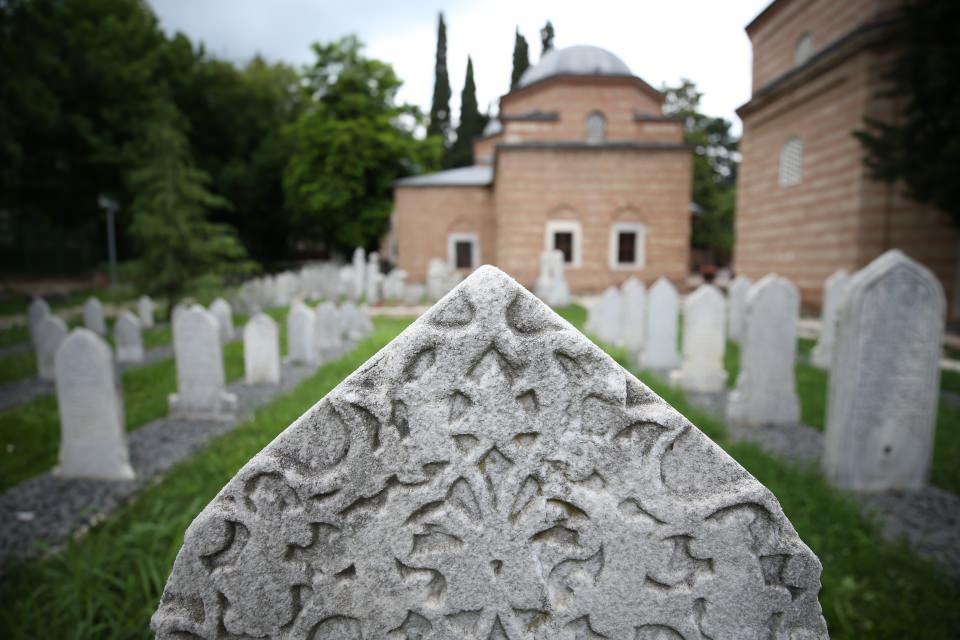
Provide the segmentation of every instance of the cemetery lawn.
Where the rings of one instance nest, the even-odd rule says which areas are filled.
[[[19,325],[0,330],[0,347],[5,347],[28,342],[29,340],[29,332],[26,325]]]

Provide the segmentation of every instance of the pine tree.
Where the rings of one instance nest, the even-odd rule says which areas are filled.
[[[515,35],[515,44],[513,54],[513,66],[510,89],[515,88],[524,72],[530,67],[529,56],[529,49],[527,41],[517,28]]]
[[[467,166],[473,164],[473,139],[482,134],[483,120],[478,108],[472,61],[468,55],[466,75],[461,96],[461,112],[457,132],[456,140],[451,150],[448,165],[454,167]]]
[[[542,47],[541,57],[550,50],[553,49],[554,32],[554,28],[551,22],[548,20],[544,27],[540,31]]]
[[[436,52],[434,92],[427,131],[428,135],[438,135],[442,137],[445,144],[449,136],[451,116],[450,111],[450,101],[451,93],[446,58],[446,29],[443,14],[440,12],[438,19],[437,44]]]

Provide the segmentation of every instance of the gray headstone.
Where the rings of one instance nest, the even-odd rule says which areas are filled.
[[[428,297],[431,302],[435,302],[447,292],[451,275],[447,262],[439,258],[432,258],[428,264],[426,288]]]
[[[821,328],[817,343],[811,353],[811,363],[823,369],[829,369],[832,361],[839,308],[846,294],[846,290],[849,284],[850,278],[846,271],[841,269],[832,274],[824,283],[823,297],[821,313]]]
[[[732,280],[728,290],[728,337],[735,342],[740,343],[744,328],[746,305],[746,296],[752,284],[751,280],[744,276],[738,276]]]
[[[130,311],[123,311],[117,318],[114,324],[114,340],[116,348],[116,357],[118,363],[135,363],[144,361],[144,348],[140,323],[136,316]]]
[[[852,277],[840,310],[829,389],[824,464],[828,477],[841,487],[865,491],[912,490],[925,486],[932,454],[939,387],[939,365],[946,305],[942,286],[931,272],[896,249],[886,252]]]
[[[142,328],[151,328],[155,325],[154,314],[157,306],[149,296],[143,295],[138,300],[138,315]]]
[[[61,440],[58,465],[54,470],[55,475],[66,477],[124,480],[133,479],[134,473],[129,463],[123,409],[110,347],[103,339],[87,329],[77,328],[61,344],[56,353],[56,391],[61,430]]]
[[[417,305],[422,304],[426,295],[426,286],[421,283],[406,283],[404,290],[403,300],[406,305]]]
[[[671,383],[692,392],[714,393],[722,391],[725,387],[727,376],[723,361],[726,344],[725,321],[726,317],[725,300],[722,293],[714,285],[704,284],[688,296],[684,302],[683,360],[681,368],[671,373]]]
[[[371,252],[368,257],[365,280],[365,295],[366,303],[370,305],[378,305],[382,300],[382,289],[384,277],[380,270],[380,261],[378,252]]]
[[[223,344],[234,339],[235,335],[232,314],[232,309],[229,303],[223,298],[217,298],[210,304],[210,311],[218,322],[220,339]]]
[[[480,269],[308,411],[244,466],[189,527],[151,624],[159,637],[410,638],[786,638],[827,638],[817,598],[821,565],[787,520],[774,496],[687,420],[508,276],[488,265]]]
[[[563,271],[563,253],[557,250],[542,251],[540,262],[540,271],[535,288],[536,295],[549,305],[553,307],[562,307],[570,304],[570,291],[565,279]]]
[[[648,291],[646,325],[646,335],[640,360],[641,368],[659,371],[668,371],[680,366],[680,356],[678,352],[678,325],[679,303],[678,293],[672,284],[664,278],[659,278]]]
[[[624,284],[622,288],[623,308],[623,345],[634,358],[642,350],[645,332],[646,302],[646,292],[644,284],[634,277],[630,277]]]
[[[354,251],[352,258],[352,281],[349,296],[351,300],[357,301],[364,295],[366,266],[365,252],[363,248],[357,247]]]
[[[237,399],[235,395],[226,391],[222,349],[219,336],[219,324],[212,314],[198,305],[193,306],[179,312],[174,322],[174,349],[177,374],[178,392],[169,396],[170,413],[175,416],[199,419],[221,419],[230,418],[236,413]]]
[[[102,303],[96,297],[90,297],[84,302],[83,313],[84,326],[91,331],[101,336],[106,335],[105,313]]]
[[[388,302],[397,302],[403,300],[406,284],[407,272],[400,269],[393,269],[387,275],[383,283],[383,289],[384,299]]]
[[[623,345],[623,322],[624,318],[623,307],[623,298],[618,288],[610,286],[601,297],[597,306],[596,325],[593,331],[599,340],[609,345]]]
[[[751,287],[746,300],[745,328],[741,340],[740,370],[734,391],[730,395],[727,407],[727,418],[729,423],[749,427],[759,427],[769,425],[795,425],[799,422],[800,414],[794,371],[796,357],[797,323],[800,307],[799,293],[794,285],[787,279],[772,274],[763,278]]]
[[[315,329],[315,318],[312,310],[302,302],[296,301],[291,306],[287,316],[287,357],[290,362],[304,364],[316,363],[317,359],[317,350],[314,337]]]
[[[68,327],[64,320],[55,315],[49,314],[42,319],[38,326],[36,336],[36,358],[38,379],[49,382],[55,380],[55,355],[58,348],[68,333]]]
[[[279,384],[281,379],[279,334],[276,322],[269,316],[259,312],[249,320],[243,330],[245,376],[245,382],[249,385],[274,385]]]
[[[319,359],[327,359],[341,352],[343,347],[343,333],[339,314],[335,305],[329,300],[318,305],[314,311],[314,337]]]
[[[28,308],[28,313],[27,317],[28,323],[28,330],[31,344],[36,350],[37,344],[38,328],[43,319],[52,314],[48,303],[40,297],[36,297],[31,302]]]

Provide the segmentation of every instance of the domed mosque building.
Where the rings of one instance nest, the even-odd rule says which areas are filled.
[[[564,253],[566,279],[575,293],[597,292],[635,276],[649,284],[662,275],[679,284],[688,273],[692,176],[692,149],[683,143],[682,121],[663,116],[664,95],[639,78],[615,54],[595,46],[575,46],[547,52],[536,65],[527,70],[514,89],[499,99],[499,114],[474,143],[474,166],[400,179],[395,185],[395,206],[387,249],[396,266],[407,271],[409,281],[424,281],[430,259],[444,258],[452,268],[467,272],[482,264],[495,264],[530,288],[536,283],[542,251],[556,248]]]

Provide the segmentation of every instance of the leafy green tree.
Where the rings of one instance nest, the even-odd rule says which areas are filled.
[[[960,59],[960,4],[954,0],[922,0],[905,3],[892,35],[897,53],[885,76],[888,86],[880,95],[901,108],[892,119],[865,118],[865,128],[854,133],[864,147],[864,163],[874,178],[889,183],[902,181],[910,198],[920,203],[931,204],[950,214],[955,224],[960,224],[960,181],[957,176],[960,165],[960,84],[957,80],[957,64]]]
[[[437,44],[436,50],[434,90],[427,133],[440,136],[446,146],[449,139],[451,122],[450,103],[451,91],[447,66],[446,53],[446,28],[443,15],[441,12],[438,17]]]
[[[329,44],[314,44],[317,61],[305,73],[307,91],[311,98],[302,115],[286,130],[295,147],[283,175],[285,198],[293,213],[292,226],[304,240],[323,243],[331,249],[346,252],[357,246],[373,248],[387,228],[392,207],[392,185],[397,178],[437,168],[442,154],[441,140],[434,135],[424,140],[414,137],[414,129],[424,120],[417,107],[396,104],[396,93],[401,84],[390,65],[362,55],[362,44],[351,36]]]
[[[545,25],[540,31],[542,48],[541,57],[550,50],[554,48],[554,28],[551,22],[548,20]]]
[[[134,196],[130,206],[132,217],[131,233],[139,248],[139,257],[129,267],[142,289],[165,300],[169,311],[186,292],[222,285],[224,279],[249,273],[254,268],[230,225],[211,222],[207,216],[208,210],[229,207],[229,202],[207,190],[209,176],[192,165],[188,142],[183,132],[181,118],[170,103],[159,103],[136,145],[141,161],[128,175],[129,187]]]
[[[724,119],[707,116],[700,111],[700,102],[702,95],[691,80],[683,79],[679,86],[663,88],[666,98],[663,110],[665,115],[680,119],[684,124],[684,141],[694,147],[693,172],[693,201],[700,210],[699,215],[695,218],[692,231],[692,246],[710,251],[714,260],[720,263],[728,263],[734,242],[734,213],[736,172],[738,160],[738,140],[730,133],[731,123]]]
[[[515,32],[515,43],[513,53],[513,63],[511,81],[510,85],[511,89],[515,88],[524,72],[530,67],[528,43],[523,35],[519,31],[518,27]]]
[[[476,96],[472,59],[468,56],[466,74],[463,89],[461,95],[461,112],[456,134],[456,140],[451,150],[448,165],[454,167],[467,166],[473,164],[473,140],[481,134],[484,126],[484,120],[479,111]]]

